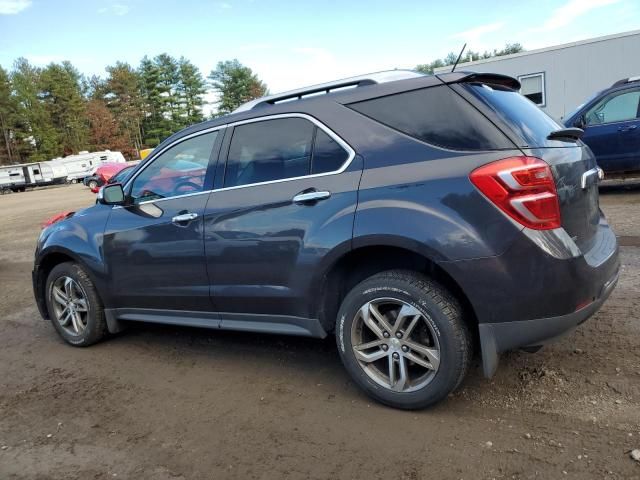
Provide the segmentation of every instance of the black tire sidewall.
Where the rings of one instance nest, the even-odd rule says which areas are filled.
[[[102,305],[95,289],[89,278],[79,265],[72,263],[63,263],[54,267],[48,275],[46,283],[46,301],[49,314],[52,324],[60,336],[68,343],[74,346],[82,347],[90,345],[101,339],[104,334],[104,322]],[[54,281],[63,276],[69,276],[80,285],[86,296],[88,310],[87,321],[87,326],[83,332],[79,335],[73,335],[66,331],[59,323],[55,316],[51,291]]]
[[[460,376],[460,369],[463,361],[451,321],[432,297],[425,291],[408,282],[390,278],[378,279],[374,277],[359,284],[346,297],[338,314],[336,326],[336,338],[338,345],[338,350],[344,365],[356,383],[367,393],[382,403],[398,408],[409,409],[423,408],[442,400],[456,387]],[[440,365],[433,379],[423,388],[414,392],[393,392],[374,382],[359,365],[351,346],[351,329],[357,312],[366,302],[383,297],[394,298],[405,302],[422,312],[426,321],[431,325],[440,345]]]

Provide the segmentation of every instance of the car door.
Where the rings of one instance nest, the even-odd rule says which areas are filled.
[[[604,171],[609,173],[640,170],[640,87],[616,92],[606,96],[587,110],[585,114],[585,133],[582,139],[593,151],[599,165]]]
[[[223,326],[229,318],[242,319],[242,314],[268,314],[306,317],[310,315],[308,293],[316,267],[325,260],[328,252],[350,249],[358,186],[362,169],[361,160],[349,146],[316,120],[300,114],[267,118],[236,125],[228,135],[222,148],[226,155],[226,163],[219,163],[215,189],[208,201],[205,224],[205,246],[208,268],[212,281],[211,293],[217,312],[227,312],[221,315]]]
[[[205,262],[203,240],[203,214],[213,181],[214,166],[222,135],[219,130],[207,130],[183,138],[164,148],[128,181],[125,190],[127,194],[127,206],[114,207],[106,226],[104,237],[104,253],[114,307],[140,309],[161,309],[195,311],[210,310],[209,283]]]

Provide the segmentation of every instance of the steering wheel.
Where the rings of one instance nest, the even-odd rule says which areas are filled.
[[[185,182],[181,182],[176,185],[173,190],[173,195],[178,195],[182,194],[195,193],[201,191],[201,187],[192,182],[186,181]]]

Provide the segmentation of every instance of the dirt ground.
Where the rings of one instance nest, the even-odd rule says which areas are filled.
[[[39,315],[32,298],[30,272],[40,222],[49,215],[90,204],[94,196],[77,184],[0,197],[0,479],[272,479],[504,479],[640,479],[640,463],[630,459],[629,451],[640,447],[640,189],[609,188],[602,192],[601,203],[620,239],[623,267],[620,283],[610,299],[595,317],[558,343],[534,354],[516,352],[503,356],[496,378],[485,381],[477,361],[462,387],[445,402],[427,411],[402,412],[374,404],[351,383],[340,363],[334,342],[140,324],[105,342],[84,350],[65,345]]]

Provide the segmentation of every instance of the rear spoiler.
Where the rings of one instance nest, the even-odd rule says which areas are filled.
[[[520,82],[514,78],[506,75],[490,73],[460,72],[452,72],[450,73],[438,74],[437,77],[445,83],[470,83],[474,82],[505,87],[519,92],[521,86]]]

